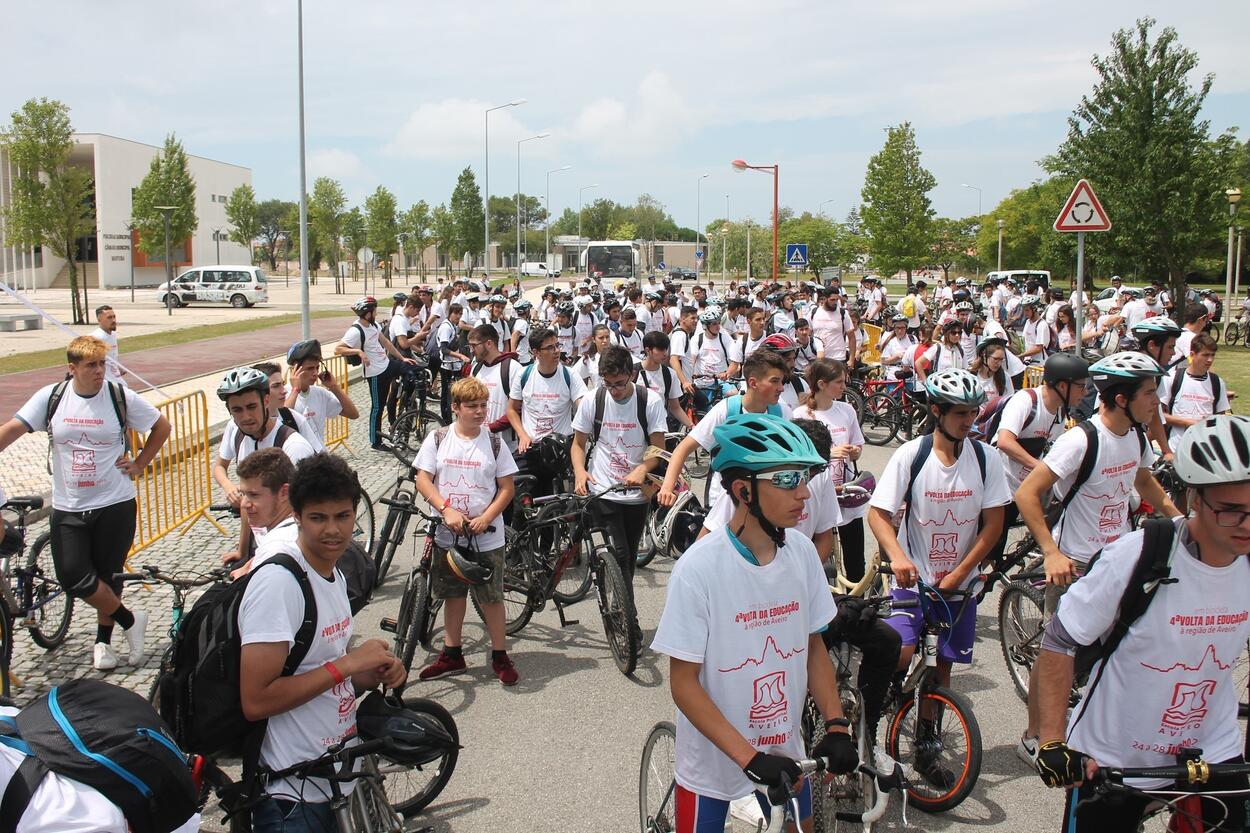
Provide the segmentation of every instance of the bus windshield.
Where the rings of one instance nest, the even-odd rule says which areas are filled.
[[[629,245],[591,245],[586,249],[587,265],[587,273],[592,276],[597,275],[607,278],[634,278],[634,248]]]

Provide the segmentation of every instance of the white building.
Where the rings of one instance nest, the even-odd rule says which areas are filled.
[[[96,233],[79,239],[77,262],[89,288],[128,288],[132,279],[137,286],[156,286],[166,278],[162,255],[147,259],[133,244],[138,235],[127,228],[131,220],[132,191],[139,186],[161,148],[111,136],[87,133],[75,134],[71,162],[90,170],[93,174]],[[229,227],[224,206],[231,192],[240,185],[251,184],[251,169],[187,154],[188,165],[196,186],[195,209],[199,224],[190,239],[172,244],[175,275],[188,266],[221,263],[249,263],[248,248],[228,240]],[[67,263],[46,249],[19,250],[6,238],[4,222],[0,217],[0,280],[21,289],[68,286]],[[13,170],[7,152],[0,146],[0,213],[11,201]]]

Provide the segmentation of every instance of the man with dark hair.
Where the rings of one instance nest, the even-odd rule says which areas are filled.
[[[670,339],[667,334],[657,331],[650,331],[643,338],[644,358],[639,368],[638,382],[660,397],[666,404],[669,427],[674,431],[679,424],[692,429],[693,424],[681,405],[682,389],[677,373],[669,366],[670,350]]]
[[[1182,331],[1177,338],[1169,367],[1187,360],[1191,352],[1191,345],[1196,335],[1203,333],[1210,323],[1210,313],[1206,306],[1200,303],[1192,303],[1185,308],[1185,319]]]
[[[497,329],[492,324],[482,324],[475,327],[469,332],[468,345],[474,360],[471,375],[479,379],[486,387],[489,393],[486,426],[490,432],[503,432],[502,436],[508,444],[510,450],[515,450],[516,441],[507,414],[510,393],[520,374],[521,367],[511,354],[500,353],[498,341],[499,337]]]
[[[535,445],[547,436],[567,437],[572,434],[571,419],[586,391],[585,383],[579,375],[572,372],[560,362],[558,337],[552,329],[539,328],[532,331],[529,337],[531,350],[536,359],[534,363],[522,369],[516,383],[511,388],[507,417],[517,437],[517,455],[524,460],[527,472],[536,478],[534,496],[544,496],[554,493],[554,483],[568,475],[566,470],[551,470]]]
[[[288,456],[279,448],[265,448],[251,454],[238,465],[237,472],[241,497],[240,508],[248,519],[249,524],[240,524],[240,538],[238,548],[221,556],[223,565],[241,561],[245,562],[236,574],[242,574],[250,568],[250,561],[263,541],[294,540],[297,532],[289,501],[289,484],[294,472],[294,466]],[[251,524],[250,534],[243,532]]]
[[[90,334],[104,343],[107,347],[105,380],[125,385],[124,377],[128,372],[120,366],[118,359],[119,350],[118,346],[117,327],[117,315],[110,305],[102,305],[96,308],[95,313],[98,327]]]
[[[643,329],[639,326],[636,309],[627,306],[621,313],[620,325],[618,330],[612,333],[611,340],[613,344],[624,348],[635,358],[641,359],[643,351]]]
[[[693,373],[693,363],[690,357],[691,342],[696,332],[698,310],[692,306],[681,306],[677,321],[670,336],[670,356],[669,363],[676,374],[684,395],[689,396],[694,394]]]
[[[240,662],[240,699],[244,715],[250,720],[268,719],[259,762],[269,770],[278,770],[321,756],[330,745],[355,742],[355,693],[382,685],[390,689],[402,684],[407,676],[402,663],[381,639],[368,639],[349,652],[353,624],[345,577],[335,566],[352,538],[361,490],[356,475],[342,458],[322,452],[300,461],[288,487],[290,504],[298,524],[298,536],[274,549],[294,561],[293,569],[304,571],[303,582],[290,570],[269,566],[250,578],[239,607],[238,624],[242,648]],[[265,786],[266,798],[252,811],[253,830],[262,833],[330,829],[335,825],[325,779],[271,779]],[[284,664],[306,615],[314,613],[305,609],[305,583],[316,609],[314,635],[306,655],[293,674],[283,675]]]

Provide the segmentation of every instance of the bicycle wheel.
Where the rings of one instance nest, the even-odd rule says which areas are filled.
[[[11,666],[13,633],[12,635],[13,620],[6,604],[0,599],[0,696],[11,699]]]
[[[161,688],[163,682],[172,669],[174,647],[172,643],[164,650],[157,675],[149,689],[148,696],[148,701],[159,713],[161,704]]]
[[[513,635],[523,629],[530,619],[533,612],[529,604],[529,595],[532,582],[528,565],[521,550],[519,535],[510,527],[505,527],[505,541],[503,591],[506,631],[508,635]],[[485,624],[485,617],[477,593],[470,592],[473,607]]]
[[[424,434],[418,434],[419,429],[421,412],[414,408],[406,408],[397,417],[392,426],[390,437],[392,454],[404,465],[411,465],[415,458]]]
[[[1000,595],[998,610],[998,623],[1001,650],[1015,689],[1020,698],[1027,702],[1031,669],[1039,654],[1043,628],[1044,592],[1027,581],[1016,580],[1008,583]]]
[[[905,433],[905,438],[909,440],[921,435],[929,415],[926,405],[912,401],[906,408],[903,418],[902,427]]]
[[[871,395],[865,400],[861,422],[861,426],[865,441],[872,445],[883,446],[891,442],[895,437],[899,429],[900,410],[898,404],[886,393],[879,392]]]
[[[811,779],[813,827],[814,833],[831,833],[838,829],[840,822],[862,824],[865,813],[874,808],[878,795],[876,780],[870,775],[858,771],[848,775],[834,775],[827,782],[819,777]],[[823,718],[810,696],[805,700],[802,725],[807,750],[813,748],[826,734]],[[841,692],[844,712],[854,727],[858,727],[858,713],[862,705],[857,689],[852,685],[849,692]],[[857,746],[863,748],[863,744],[856,738]],[[848,694],[854,695],[848,703]],[[848,704],[853,710],[847,710]],[[872,750],[861,750],[866,753]]]
[[[421,811],[443,791],[455,770],[459,751],[459,735],[455,721],[450,712],[434,701],[423,698],[403,698],[404,707],[419,714],[423,720],[440,727],[456,743],[448,748],[432,751],[430,757],[419,766],[389,761],[383,756],[378,756],[378,768],[383,777],[383,785],[388,802],[395,811],[408,818]]]
[[[1250,682],[1250,652],[1250,643],[1247,644],[1247,651],[1242,652],[1234,665],[1233,672],[1233,682],[1234,690],[1239,692],[1239,718],[1244,719],[1250,717],[1250,706],[1247,702],[1248,686]]]
[[[671,507],[656,505],[649,514],[647,525],[647,533],[654,545],[656,554],[668,555],[669,544],[667,532],[664,520]],[[640,566],[646,566],[640,563]]]
[[[555,589],[552,594],[552,598],[561,605],[571,605],[585,598],[589,593],[593,578],[590,567],[591,561],[591,542],[588,534],[573,553],[565,567]],[[569,527],[562,527],[557,540],[556,552],[561,553],[573,545],[570,537],[573,530]]]
[[[644,567],[651,563],[657,552],[657,545],[656,540],[652,532],[653,526],[651,521],[656,513],[657,507],[653,501],[649,506],[647,517],[636,555],[636,566]]]
[[[598,547],[594,556],[598,578],[596,582],[599,605],[607,641],[618,669],[625,675],[631,675],[636,667],[640,645],[640,634],[634,602],[613,554],[607,547]]]
[[[638,794],[641,833],[670,833],[675,830],[675,732],[674,723],[664,720],[652,727],[644,744],[640,765]]]
[[[1233,321],[1225,325],[1223,332],[1223,337],[1226,344],[1235,345],[1239,342],[1240,335],[1238,323]]]
[[[865,398],[860,390],[854,388],[848,387],[845,391],[843,398],[844,402],[852,406],[856,413],[857,420],[862,422],[865,404]]]
[[[391,506],[388,510],[380,535],[373,551],[375,564],[377,571],[377,585],[381,585],[387,575],[397,549],[403,541],[410,515],[398,507]],[[405,488],[396,490],[390,500],[408,506],[413,503],[414,493]]]
[[[376,527],[372,499],[362,487],[356,515],[353,538],[363,549],[365,553],[372,553],[374,548]]]
[[[887,736],[887,751],[895,760],[908,764],[917,774],[908,788],[909,799],[926,812],[944,812],[960,804],[971,792],[979,776],[982,757],[981,735],[967,698],[943,686],[933,686],[924,693],[924,703],[931,709],[932,721],[919,721],[917,717],[915,692],[910,693],[899,703],[889,722]]]
[[[30,635],[37,645],[46,650],[53,650],[64,642],[71,624],[74,600],[56,580],[50,544],[50,533],[44,533],[35,541],[25,565],[26,581],[30,582],[33,624],[30,628]]]

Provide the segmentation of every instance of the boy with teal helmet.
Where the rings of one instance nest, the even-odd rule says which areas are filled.
[[[811,474],[828,463],[801,429],[781,417],[744,412],[716,427],[712,469],[722,480],[735,508],[728,524],[691,545],[673,570],[665,606],[652,648],[670,657],[670,689],[678,711],[675,771],[677,830],[695,823],[722,827],[731,802],[767,786],[775,802],[786,786],[797,786],[802,775],[796,761],[805,756],[800,727],[803,701],[809,690],[826,723],[827,734],[811,751],[812,756],[828,758],[831,772],[850,773],[859,762],[842,710],[832,666],[821,635],[837,612],[818,556],[810,540],[791,530],[803,512]],[[811,816],[811,789],[805,781],[798,792],[802,820]],[[766,814],[768,804],[757,795]]]

